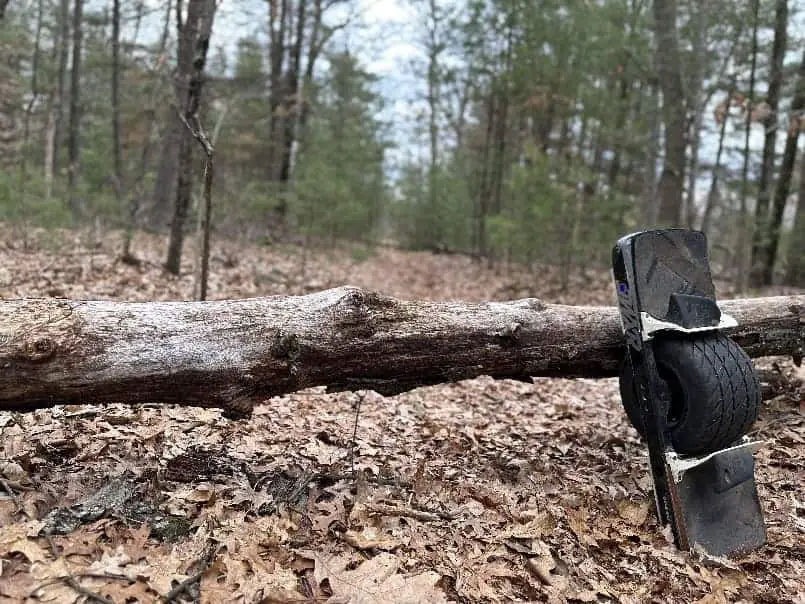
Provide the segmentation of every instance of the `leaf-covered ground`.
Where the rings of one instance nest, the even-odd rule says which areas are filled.
[[[425,602],[805,602],[805,405],[802,394],[803,372],[782,359],[760,362],[775,378],[753,435],[770,441],[757,455],[759,488],[768,527],[768,546],[737,561],[716,561],[677,551],[656,524],[645,452],[620,407],[616,380],[539,379],[530,384],[484,378],[417,390],[388,399],[370,392],[329,395],[317,389],[275,398],[258,407],[251,421],[228,421],[217,411],[159,406],[144,390],[141,406],[69,406],[28,414],[0,414],[0,601],[97,602]],[[550,268],[534,272],[483,268],[460,256],[406,253],[382,247],[373,255],[360,248],[303,255],[298,249],[254,248],[219,242],[212,258],[211,298],[303,293],[348,283],[405,298],[484,300],[539,296],[546,300],[583,304],[612,303],[611,286],[606,270],[581,277],[562,295]],[[117,236],[98,238],[88,234],[26,233],[28,249],[19,232],[3,229],[0,241],[0,297],[55,296],[104,299],[189,299],[192,295],[192,264],[180,280],[166,275],[159,266],[165,243],[140,235],[134,245],[143,262],[137,267],[116,261]]]

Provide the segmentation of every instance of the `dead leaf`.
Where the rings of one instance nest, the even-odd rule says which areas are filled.
[[[647,519],[650,509],[650,503],[646,501],[635,503],[627,500],[623,500],[618,502],[617,506],[620,517],[627,521],[628,524],[634,527],[638,527],[643,525]]]
[[[23,538],[0,544],[0,555],[6,555],[14,553],[18,553],[23,555],[31,562],[41,562],[47,559],[48,555],[46,551],[41,546],[31,539]]]
[[[402,542],[380,532],[376,527],[369,526],[358,532],[351,530],[345,532],[342,537],[345,542],[360,550],[374,549],[378,549],[390,551],[400,546]]]
[[[524,524],[516,523],[510,523],[501,535],[506,538],[527,539],[538,539],[555,528],[555,523],[549,513],[543,512]]]
[[[139,576],[147,576],[150,570],[149,565],[145,563],[139,564],[133,564],[132,558],[126,553],[123,546],[119,546],[114,552],[105,551],[102,555],[101,559],[90,564],[88,568],[90,572],[95,572],[99,574],[109,574],[126,576],[131,579],[135,579]]]
[[[597,541],[590,531],[589,526],[591,521],[588,509],[583,508],[578,509],[568,509],[567,514],[568,522],[572,531],[583,545],[590,545],[596,547],[598,546]]]
[[[395,602],[395,604],[429,604],[446,603],[447,599],[442,592],[435,587],[441,576],[437,572],[429,571],[412,575],[398,574],[400,560],[392,554],[382,553],[363,561],[353,570],[347,570],[351,561],[347,556],[322,556],[312,551],[311,555],[315,562],[314,576],[319,585],[328,580],[334,596],[345,604],[372,604],[383,601]]]
[[[43,524],[41,521],[29,521],[29,522],[14,524],[0,530],[0,556],[7,556],[14,553],[18,553],[24,556],[31,562],[43,562],[50,557],[49,552],[40,545],[34,538]]]
[[[11,461],[6,461],[0,460],[0,473],[12,486],[30,486],[32,482],[28,474],[18,463]]]

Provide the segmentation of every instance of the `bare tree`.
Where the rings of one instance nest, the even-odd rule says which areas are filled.
[[[662,172],[657,189],[659,207],[658,220],[662,225],[673,226],[679,224],[682,205],[686,146],[685,134],[686,126],[686,109],[677,31],[677,0],[654,0],[654,26],[656,41],[656,65],[663,98],[663,116],[665,128],[665,154]]]
[[[441,38],[444,17],[443,11],[436,0],[427,0],[426,31],[425,49],[427,56],[427,89],[426,98],[428,106],[428,124],[430,155],[430,171],[434,171],[439,162],[439,127],[438,122],[440,109],[439,104],[441,96],[441,56],[445,49],[445,45]]]
[[[289,0],[269,0],[269,45],[270,91],[269,106],[270,110],[269,123],[269,151],[268,164],[272,180],[279,180],[281,169],[281,144],[282,138],[280,134],[283,121],[282,110],[283,94],[283,74],[286,45],[285,39],[287,15],[289,11]],[[280,207],[278,211],[280,220],[284,220],[284,208]]]
[[[157,49],[157,57],[150,73],[154,80],[145,108],[146,132],[145,140],[140,155],[139,164],[134,176],[128,200],[128,213],[126,221],[121,258],[124,262],[137,263],[137,259],[131,251],[131,247],[137,215],[141,208],[143,184],[150,160],[153,146],[152,141],[152,134],[157,118],[157,99],[163,85],[162,80],[159,76],[164,65],[163,61],[169,35],[172,3],[168,2],[166,6],[166,11],[163,29]],[[171,120],[175,119],[175,115],[171,115]]]
[[[440,161],[440,129],[439,122],[442,114],[443,56],[447,48],[444,38],[449,16],[442,2],[435,0],[420,0],[415,4],[422,33],[419,37],[419,45],[425,57],[424,73],[425,87],[425,101],[427,108],[427,128],[429,153],[427,171],[427,197],[431,215],[437,216],[437,193],[435,184],[437,171]],[[436,245],[442,238],[442,226],[437,220],[430,223],[431,231],[428,236]]]
[[[18,114],[22,101],[22,91],[18,75],[22,50],[20,44],[11,36],[2,36],[0,40],[0,87],[0,169],[12,171],[18,168],[20,159],[21,141],[21,132],[19,126]]]
[[[710,188],[707,197],[700,228],[707,234],[710,230],[711,222],[718,197],[718,185],[721,167],[727,121],[729,116],[729,111],[732,101],[735,89],[735,76],[733,76],[725,100],[721,102],[719,106],[723,108],[723,114],[717,108],[716,115],[718,121],[720,115],[720,126],[716,157],[713,169]]]
[[[180,33],[177,76],[181,90],[181,103],[178,108],[183,114],[184,121],[190,122],[195,119],[200,107],[203,84],[203,75],[216,6],[216,0],[189,0],[187,18],[181,23],[181,15],[177,14],[178,25]],[[181,143],[179,149],[179,168],[177,178],[175,207],[171,226],[166,265],[167,271],[178,275],[180,271],[185,224],[190,208],[192,181],[192,133],[185,127],[181,133]]]
[[[775,31],[771,59],[768,92],[766,100],[769,110],[769,115],[763,122],[765,134],[755,218],[755,229],[752,248],[751,261],[750,284],[756,287],[763,283],[763,249],[769,236],[769,212],[770,192],[774,169],[778,122],[779,99],[783,78],[783,65],[787,44],[788,9],[787,0],[777,0],[775,16]]]
[[[53,89],[50,94],[46,132],[44,167],[44,175],[46,194],[48,198],[52,195],[53,179],[58,169],[58,151],[63,119],[67,65],[69,52],[70,18],[70,0],[60,0],[59,17],[58,21],[59,29],[54,51],[57,55],[58,67]]]
[[[760,284],[765,285],[771,285],[773,280],[773,273],[777,257],[783,217],[789,194],[797,152],[797,146],[802,115],[805,110],[805,50],[802,59],[798,72],[796,91],[791,103],[791,121],[788,132],[773,201],[769,230],[769,236],[762,261],[762,270]]]
[[[353,15],[347,14],[343,21],[325,25],[323,21],[325,10],[343,4],[346,0],[330,0],[325,3],[321,0],[314,0],[304,72],[296,92],[298,111],[295,111],[293,117],[296,123],[294,130],[296,144],[292,145],[291,162],[291,178],[293,173],[294,156],[303,143],[312,100],[315,66],[325,46],[336,32],[344,29],[351,21]]]
[[[650,133],[645,156],[644,178],[642,190],[642,200],[641,217],[644,225],[652,225],[657,221],[658,213],[658,207],[656,202],[657,170],[661,133],[660,104],[657,80],[651,79],[648,84],[650,107],[648,111],[648,118],[649,124],[648,129]]]
[[[115,191],[118,202],[122,207],[123,193],[123,173],[121,139],[120,112],[120,78],[122,68],[120,64],[120,0],[113,0],[112,35],[112,76],[111,89],[113,162]]]
[[[162,137],[162,143],[156,177],[148,211],[148,226],[153,230],[160,231],[168,225],[172,212],[177,178],[179,149],[184,130],[184,127],[177,115],[175,107],[166,107],[166,129]],[[175,4],[177,37],[181,40],[182,36],[181,28],[183,0],[176,0]],[[177,73],[174,82],[174,91],[175,101],[178,106],[182,106],[183,92],[181,78]],[[169,0],[168,13],[174,1]]]
[[[760,0],[753,0],[752,42],[751,55],[749,89],[746,105],[745,134],[740,200],[740,211],[736,249],[737,271],[737,282],[738,290],[742,292],[746,290],[749,274],[749,260],[747,243],[752,237],[747,237],[750,228],[747,203],[748,199],[750,152],[750,139],[752,123],[752,117],[755,105],[755,86],[758,45],[758,35]]]
[[[30,126],[33,109],[40,95],[39,81],[41,41],[44,15],[44,5],[43,0],[38,0],[37,13],[36,29],[33,54],[31,64],[31,96],[25,111],[22,142],[23,148],[27,147],[30,136]],[[25,204],[25,190],[27,182],[27,153],[23,152],[20,164],[20,194],[21,202]]]
[[[201,210],[198,230],[200,235],[200,260],[194,288],[197,300],[202,301],[206,300],[208,285],[212,205],[212,189],[214,178],[214,142],[225,113],[225,109],[217,123],[211,141],[202,125],[197,112],[192,117],[192,122],[188,121],[184,115],[180,116],[185,126],[200,145],[205,155],[205,164],[203,182],[203,205]]]
[[[706,41],[705,36],[709,22],[710,13],[709,8],[702,3],[698,4],[693,3],[691,10],[695,7],[699,10],[691,13],[691,42],[692,60],[690,64],[687,93],[687,100],[692,117],[689,123],[690,159],[687,176],[687,189],[684,204],[683,216],[681,222],[691,229],[696,216],[695,200],[699,168],[699,157],[701,142],[701,138],[706,103],[701,103],[705,75],[704,71],[706,47]]]
[[[805,159],[800,159],[800,169],[797,207],[792,235],[790,239],[790,246],[787,258],[787,269],[785,277],[785,283],[796,287],[805,287]]]
[[[79,169],[80,153],[80,131],[81,109],[80,101],[81,75],[83,0],[75,0],[73,14],[73,40],[70,93],[70,111],[68,133],[68,202],[75,218],[79,215],[83,209],[75,191]]]
[[[705,33],[712,17],[710,9],[705,5],[699,5],[699,12],[695,15],[693,53],[695,58],[690,77],[692,82],[690,92],[686,95],[690,106],[694,114],[691,124],[692,128],[690,147],[690,165],[687,182],[685,224],[689,228],[693,228],[697,221],[697,214],[695,201],[700,165],[699,157],[706,110],[714,96],[718,91],[717,87],[704,88],[704,74],[701,63],[706,60],[707,52],[705,41]],[[734,36],[728,49],[722,57],[716,73],[723,74],[727,69],[742,38],[743,24],[738,24],[734,31]],[[723,129],[720,129],[719,145],[723,148]]]
[[[301,101],[300,94],[302,53],[306,18],[305,1],[300,0],[297,7],[295,38],[291,47],[287,79],[287,89],[284,101],[284,124],[282,142],[282,161],[280,171],[280,182],[289,183],[291,176],[291,167],[292,149],[295,143],[297,119],[301,109]],[[284,208],[281,213],[285,214],[286,210]]]

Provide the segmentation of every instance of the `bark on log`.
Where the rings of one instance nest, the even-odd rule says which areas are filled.
[[[332,391],[368,389],[388,396],[421,386],[487,375],[497,378],[528,379],[532,376],[575,377],[607,377],[616,375],[624,344],[615,307],[586,307],[546,304],[536,299],[482,303],[404,301],[347,286],[307,295],[206,302],[126,302],[23,299],[0,301],[0,410],[28,410],[66,403],[170,403],[223,408],[229,417],[248,416],[254,404],[275,395],[323,385]],[[738,320],[739,326],[727,332],[752,356],[802,356],[805,333],[805,295],[723,301],[719,306]]]

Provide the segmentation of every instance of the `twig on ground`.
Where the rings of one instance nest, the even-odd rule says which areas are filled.
[[[352,478],[354,482],[357,476],[356,465],[357,435],[361,405],[364,398],[364,393],[358,393],[357,400],[355,404],[355,414],[352,438],[351,443],[351,452],[350,450]]]
[[[365,506],[368,511],[373,513],[390,516],[399,516],[412,518],[426,522],[431,522],[441,520],[455,520],[459,515],[445,512],[419,510],[414,508],[393,506],[394,505],[368,503]]]
[[[179,596],[186,592],[191,586],[199,581],[207,569],[205,568],[189,577],[180,583],[169,592],[165,597],[165,602],[168,603],[174,602]]]
[[[69,575],[75,579],[81,579],[86,578],[93,579],[106,580],[125,581],[129,583],[136,583],[137,579],[124,575],[105,573],[81,572],[83,573],[76,573]],[[42,586],[48,585],[62,581],[68,576],[65,575],[59,575],[42,584]]]
[[[15,513],[23,512],[23,508],[21,504],[17,495],[12,488],[4,478],[0,477],[0,485],[3,489],[9,496],[15,506]]]
[[[64,576],[62,578],[67,585],[75,591],[89,599],[91,601],[97,602],[101,604],[115,604],[113,600],[107,598],[83,586],[72,576]]]
[[[92,601],[102,604],[115,604],[113,601],[81,585],[76,579],[73,574],[61,576],[55,579],[62,581],[72,589]],[[55,560],[60,557],[58,550],[52,535],[45,535]]]
[[[368,483],[386,486],[391,486],[403,489],[409,489],[413,486],[411,482],[397,478],[379,476],[377,477],[368,476],[364,478]],[[328,480],[334,482],[342,480],[348,480],[356,478],[354,474],[336,473],[329,473],[325,472],[315,474],[314,480]]]
[[[175,601],[178,597],[184,593],[193,597],[189,590],[193,585],[199,582],[212,563],[218,551],[218,542],[209,539],[206,551],[203,557],[197,561],[196,565],[199,569],[198,571],[177,585],[164,597],[164,601],[169,604]]]

